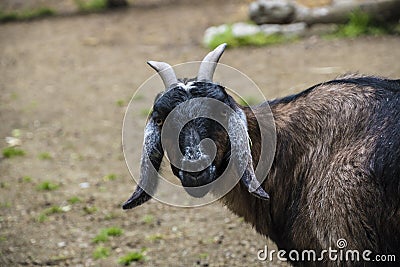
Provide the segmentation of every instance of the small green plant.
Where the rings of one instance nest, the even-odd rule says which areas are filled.
[[[61,207],[57,206],[52,206],[44,210],[43,214],[48,215],[56,214],[57,213],[62,213],[63,211]]]
[[[45,181],[41,183],[37,186],[38,191],[39,190],[44,191],[51,191],[55,190],[59,188],[59,185],[56,184],[50,181]]]
[[[144,253],[145,249],[143,249],[139,252],[131,252],[120,258],[119,257],[118,263],[122,265],[129,266],[132,262],[137,261],[141,261],[145,259]]]
[[[104,220],[111,220],[117,217],[116,214],[115,214],[111,212],[112,213],[108,213],[104,216]]]
[[[38,157],[39,159],[44,160],[48,160],[52,159],[52,157],[50,153],[48,152],[43,152],[39,154]]]
[[[41,7],[41,8],[30,10],[25,10],[17,12],[13,11],[9,12],[7,12],[0,10],[0,22],[7,22],[21,20],[26,20],[38,18],[42,17],[46,17],[55,15],[56,13],[54,10],[47,7]]]
[[[59,213],[62,213],[63,211],[61,207],[57,206],[52,206],[44,210],[40,213],[36,219],[37,221],[41,223],[47,220],[48,220],[48,216]]]
[[[142,221],[147,224],[152,224],[154,221],[154,216],[149,214],[148,214],[146,215],[142,218]]]
[[[200,259],[207,259],[209,255],[208,253],[200,253],[199,256]]]
[[[117,175],[113,173],[112,173],[110,174],[109,174],[103,177],[103,180],[106,181],[112,181],[117,179]]]
[[[97,212],[98,208],[97,210],[97,207],[93,206],[85,206],[84,208],[83,206],[83,211],[87,214],[92,214],[96,212]]]
[[[104,259],[110,256],[110,249],[106,247],[102,246],[97,246],[94,251],[93,254],[93,258],[96,260],[100,259]]]
[[[79,197],[75,196],[72,197],[67,200],[69,204],[73,205],[74,204],[81,202],[81,199]]]
[[[96,12],[104,10],[108,7],[107,4],[107,0],[75,0],[75,2],[80,10],[84,12]]]
[[[348,37],[352,38],[364,35],[371,35],[392,34],[400,33],[397,29],[399,23],[389,23],[375,20],[368,14],[359,10],[349,13],[349,19],[347,23],[339,26],[337,31],[335,33],[327,35],[326,38],[339,37]]]
[[[158,234],[151,235],[146,238],[151,241],[156,241],[163,240],[165,238],[164,235],[157,233]]]
[[[94,243],[107,242],[109,239],[107,234],[103,232],[101,232],[93,238],[92,241]]]
[[[0,208],[10,208],[12,206],[11,203],[12,202],[7,202],[9,201],[5,202],[1,202],[0,204]]]
[[[36,220],[38,221],[36,222],[42,223],[47,220],[48,220],[48,216],[44,214],[39,214],[39,215]]]
[[[26,154],[24,150],[16,148],[17,147],[7,147],[3,149],[2,153],[5,158],[10,158],[20,156],[24,156]]]
[[[115,227],[111,227],[109,228],[105,228],[101,230],[100,230],[99,234],[94,237],[92,241],[93,242],[95,243],[104,242],[108,241],[110,236],[119,236],[123,234],[123,230],[121,228]]]
[[[123,230],[121,228],[115,227],[112,227],[104,229],[105,233],[109,236],[119,236],[123,234]]]
[[[120,99],[116,101],[116,105],[119,107],[121,107],[125,106],[125,101],[121,99]]]
[[[22,179],[22,181],[28,183],[32,182],[32,178],[29,176],[23,176]]]

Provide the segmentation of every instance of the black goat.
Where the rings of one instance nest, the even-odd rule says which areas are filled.
[[[200,67],[197,79],[178,81],[172,69],[167,63],[149,62],[152,67],[159,72],[167,90],[156,99],[146,129],[143,153],[150,156],[142,158],[140,183],[132,196],[124,205],[124,209],[133,208],[149,200],[156,187],[156,179],[164,153],[161,143],[160,131],[167,116],[176,106],[186,101],[202,97],[215,99],[230,107],[243,120],[248,130],[243,134],[252,141],[250,146],[247,142],[237,144],[229,140],[230,132],[211,119],[199,118],[188,123],[181,131],[178,144],[172,144],[167,152],[169,156],[173,148],[184,154],[180,160],[200,163],[207,166],[200,171],[188,172],[171,164],[172,170],[190,194],[200,197],[205,194],[196,195],[189,188],[210,184],[224,172],[233,149],[243,151],[241,158],[246,167],[241,179],[222,199],[228,208],[254,226],[258,232],[271,238],[281,250],[313,250],[318,253],[329,248],[334,248],[338,239],[348,240],[346,250],[371,251],[370,259],[379,254],[391,254],[400,259],[400,81],[359,75],[346,76],[314,86],[298,94],[268,102],[275,122],[276,136],[276,150],[271,168],[261,186],[255,176],[254,170],[260,160],[261,147],[260,122],[256,118],[263,118],[265,109],[262,105],[250,108],[241,106],[226,92],[225,88],[212,82],[212,77],[217,63],[226,46],[222,45],[207,55]],[[367,265],[373,262],[359,261],[329,261],[325,259],[319,262],[296,262],[307,265]],[[207,154],[202,151],[200,141],[208,137],[215,142],[217,150],[211,164]],[[192,105],[192,109],[207,108]],[[149,168],[150,163],[155,169]]]

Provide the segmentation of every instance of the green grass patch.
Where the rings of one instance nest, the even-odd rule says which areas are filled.
[[[22,179],[23,182],[28,183],[32,182],[32,178],[29,176],[23,176]]]
[[[151,235],[146,238],[151,241],[156,241],[163,240],[165,238],[164,235],[157,233],[158,234]]]
[[[48,152],[43,152],[39,154],[38,157],[39,159],[44,160],[51,160],[52,158],[51,154]]]
[[[109,174],[103,177],[103,180],[106,181],[111,181],[116,180],[118,176],[116,174],[112,173],[110,174]]]
[[[101,230],[100,231],[93,239],[92,242],[95,243],[106,242],[108,241],[110,236],[120,236],[123,234],[123,230],[121,228],[115,227],[108,227],[110,228],[105,228]]]
[[[148,214],[144,216],[143,215],[142,222],[144,222],[146,224],[151,224],[153,223],[155,218],[154,217],[153,215]]]
[[[118,263],[122,265],[128,266],[133,262],[145,260],[145,258],[144,253],[145,249],[143,249],[139,252],[131,252],[122,257],[119,258]]]
[[[102,246],[97,246],[94,251],[93,254],[93,258],[96,260],[100,259],[104,259],[110,256],[110,249],[106,247]]]
[[[116,218],[118,216],[116,214],[111,212],[112,213],[108,213],[104,216],[104,220],[111,220]]]
[[[125,101],[121,99],[116,101],[116,105],[119,107],[122,107],[126,105]]]
[[[12,202],[1,202],[0,204],[0,208],[10,208],[12,206],[11,203]]]
[[[50,215],[58,213],[62,213],[63,211],[61,207],[57,206],[52,206],[48,208],[43,211],[43,214],[48,215]]]
[[[209,254],[207,253],[200,253],[199,256],[200,259],[207,259],[209,256]]]
[[[62,208],[58,206],[52,206],[44,210],[40,213],[36,219],[36,221],[41,223],[48,220],[48,217],[51,215],[61,213],[63,212]]]
[[[325,37],[330,38],[340,37],[345,38],[347,37],[352,38],[364,35],[372,35],[395,34],[400,34],[400,23],[392,23],[380,21],[374,19],[368,14],[359,10],[349,13],[349,19],[347,23],[339,26],[337,31],[335,33],[326,35]]]
[[[98,208],[97,210],[97,207],[93,206],[85,206],[84,208],[83,206],[83,210],[86,214],[90,215],[88,214],[93,214],[93,213],[97,212]]]
[[[40,223],[42,223],[48,220],[48,216],[44,214],[40,214],[37,218],[36,221]]]
[[[229,25],[226,30],[227,31],[214,35],[207,45],[210,49],[214,49],[219,45],[223,43],[227,43],[228,47],[251,46],[260,46],[271,45],[289,42],[293,41],[297,39],[297,37],[291,37],[278,34],[267,35],[261,32],[252,35],[240,36],[234,36],[231,25]]]
[[[56,184],[50,181],[45,181],[41,183],[37,186],[38,191],[39,190],[44,191],[51,191],[55,190],[59,188],[59,185]]]
[[[79,10],[85,12],[97,12],[105,10],[108,6],[107,4],[107,0],[75,0],[76,5],[77,5]]]
[[[81,199],[79,197],[75,196],[72,197],[67,200],[69,204],[73,205],[74,204],[80,203],[81,201]]]
[[[27,20],[44,17],[47,17],[55,15],[56,13],[54,10],[47,7],[42,7],[35,9],[31,10],[15,11],[8,12],[0,10],[0,22],[6,22],[22,20]]]
[[[11,158],[20,156],[24,156],[26,154],[24,150],[16,148],[17,147],[7,147],[3,149],[2,153],[5,158]]]

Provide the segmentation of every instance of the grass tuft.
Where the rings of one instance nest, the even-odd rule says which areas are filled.
[[[44,17],[52,16],[56,14],[54,10],[47,7],[42,7],[37,9],[31,10],[25,10],[16,12],[16,11],[7,12],[0,10],[0,22],[8,22],[22,20],[27,20]]]
[[[142,222],[144,222],[146,224],[152,224],[154,221],[154,216],[149,214],[148,214],[144,216],[143,215]]]
[[[51,160],[52,158],[51,154],[48,152],[43,152],[39,154],[38,157],[39,159],[44,160]]]
[[[75,0],[76,5],[77,5],[79,10],[85,12],[97,12],[105,10],[108,6],[107,4],[107,0]]]
[[[116,180],[118,176],[116,174],[112,173],[110,174],[109,174],[103,177],[103,180],[106,181],[111,181]]]
[[[50,181],[45,181],[41,183],[37,186],[38,191],[39,190],[44,191],[51,191],[55,190],[59,188],[59,185],[55,184]]]
[[[132,263],[130,262],[139,261],[145,260],[145,257],[143,253],[144,253],[145,249],[143,249],[139,252],[131,252],[120,258],[119,257],[118,263],[122,265],[128,266]]]
[[[110,228],[105,228],[101,230],[100,230],[99,234],[98,234],[93,238],[92,242],[95,243],[106,242],[108,241],[110,236],[120,236],[123,234],[123,230],[121,228],[115,227],[108,227]]]
[[[400,30],[399,23],[391,23],[379,21],[374,19],[368,14],[359,10],[349,13],[349,20],[346,24],[340,25],[338,29],[335,33],[325,36],[329,38],[335,37],[348,38],[352,38],[364,35],[371,35],[394,34],[399,34]]]
[[[110,249],[106,247],[102,246],[97,246],[94,251],[93,254],[93,258],[96,260],[100,259],[104,259],[110,256]]]
[[[24,156],[26,154],[24,150],[13,147],[8,147],[3,149],[2,153],[5,158],[10,158],[20,156]]]
[[[78,197],[76,196],[74,196],[72,197],[67,200],[69,204],[73,205],[74,204],[82,202],[80,201],[82,200]]]

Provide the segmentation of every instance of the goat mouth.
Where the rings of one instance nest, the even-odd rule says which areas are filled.
[[[214,165],[211,165],[204,170],[199,172],[188,172],[180,170],[178,177],[180,179],[183,186],[186,192],[190,195],[197,198],[201,198],[209,192],[211,188],[211,184],[215,179],[216,169]]]

